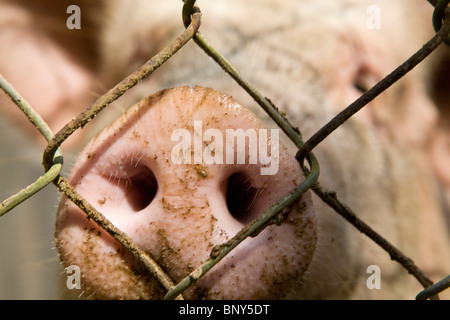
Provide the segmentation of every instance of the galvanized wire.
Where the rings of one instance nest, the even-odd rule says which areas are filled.
[[[450,275],[432,285],[428,287],[424,290],[419,293],[416,297],[416,300],[425,300],[430,299],[448,288],[450,288]]]
[[[63,163],[62,151],[58,148],[52,158],[52,163],[48,168],[43,176],[39,177],[36,181],[5,200],[0,205],[0,217],[10,211],[15,207],[29,198],[41,190],[53,181],[61,172]],[[0,87],[11,99],[27,117],[29,120],[39,131],[43,135],[47,141],[51,141],[53,135],[47,124],[45,122],[41,117],[17,91],[8,82],[1,74],[0,76]]]

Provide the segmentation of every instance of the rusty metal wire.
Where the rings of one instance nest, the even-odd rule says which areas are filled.
[[[447,15],[448,17],[448,12],[447,7],[450,2],[450,0],[440,0],[436,5],[432,18],[433,26],[436,32],[439,32],[442,26],[443,21],[445,17],[446,11],[447,11]],[[447,32],[447,36],[445,40],[444,38],[444,42],[449,46],[450,46],[450,38]]]
[[[443,291],[450,287],[450,275],[432,285],[428,287],[424,290],[419,293],[416,297],[416,300],[424,300],[429,299]]]
[[[93,220],[133,254],[161,283],[167,291],[165,299],[182,299],[182,292],[195,282],[245,239],[260,232],[275,216],[287,208],[309,189],[313,190],[319,197],[360,231],[372,239],[419,281],[425,289],[415,299],[437,298],[437,294],[450,286],[450,275],[434,284],[412,261],[369,226],[358,218],[349,207],[339,201],[335,192],[325,190],[318,182],[319,172],[319,164],[312,151],[323,140],[352,116],[422,61],[443,42],[450,44],[450,15],[447,6],[450,0],[428,0],[436,7],[433,17],[433,24],[437,34],[412,56],[396,69],[341,112],[307,141],[303,142],[299,129],[292,126],[289,122],[268,99],[260,94],[221,54],[211,47],[199,32],[201,13],[199,8],[195,6],[195,0],[185,0],[182,13],[183,22],[186,28],[183,33],[141,67],[110,90],[53,136],[47,126],[19,94],[0,75],[0,86],[29,118],[32,123],[41,131],[48,143],[43,155],[44,176],[35,183],[0,204],[0,217],[4,214],[40,190],[51,182]],[[99,212],[83,199],[65,179],[59,175],[62,165],[62,154],[59,147],[70,135],[93,119],[98,113],[154,71],[185,45],[192,39],[240,85],[245,89],[248,93],[269,115],[280,127],[298,148],[297,159],[305,174],[305,181],[284,198],[245,227],[226,243],[214,247],[211,251],[210,258],[176,285],[150,256],[132,242],[126,235],[116,228]],[[309,168],[303,163],[306,158]]]
[[[33,183],[7,199],[0,203],[0,217],[2,216],[27,199],[41,190],[57,177],[60,173],[62,169],[62,154],[60,149],[58,148],[52,158],[52,163],[46,171],[44,175],[40,177]],[[53,134],[47,125],[40,116],[29,104],[7,81],[4,77],[0,75],[0,87],[23,112],[44,137],[49,141],[53,138]]]

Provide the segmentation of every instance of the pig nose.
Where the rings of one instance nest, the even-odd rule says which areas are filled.
[[[76,190],[118,228],[125,233],[154,259],[176,283],[209,258],[212,248],[229,240],[246,225],[298,186],[303,178],[298,164],[278,142],[278,131],[265,129],[257,118],[230,97],[210,89],[183,87],[166,90],[153,95],[133,107],[95,138],[81,154],[71,173],[69,180]],[[270,225],[257,236],[244,241],[195,284],[182,293],[187,298],[263,299],[284,297],[292,291],[306,270],[313,256],[316,240],[314,217],[310,194],[306,193],[291,208],[281,225]],[[84,213],[63,196],[58,210],[56,226],[56,242],[63,262],[67,265],[78,265],[83,275],[83,289],[96,298],[162,298],[165,292],[155,279],[145,273],[142,268],[115,240],[86,218]]]

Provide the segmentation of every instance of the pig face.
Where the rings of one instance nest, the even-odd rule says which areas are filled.
[[[151,255],[174,280],[179,280],[206,259],[212,246],[225,241],[258,214],[292,190],[303,179],[296,162],[289,155],[298,151],[284,136],[279,137],[287,147],[280,147],[278,169],[274,175],[262,175],[263,164],[249,165],[176,163],[169,155],[175,148],[182,159],[183,143],[169,139],[176,130],[182,136],[195,136],[195,121],[201,122],[203,132],[218,128],[223,138],[225,129],[262,128],[262,124],[243,111],[236,101],[248,108],[270,129],[277,128],[240,87],[191,42],[145,81],[122,97],[108,112],[123,110],[140,101],[94,140],[81,155],[71,175],[71,181],[80,193]],[[306,139],[337,113],[416,51],[432,35],[427,24],[433,11],[425,1],[327,1],[277,0],[217,1],[199,2],[203,14],[201,31],[217,50],[223,54],[300,129]],[[435,281],[447,274],[450,263],[450,240],[439,188],[448,194],[448,153],[445,148],[447,129],[437,126],[438,112],[426,89],[425,62],[371,103],[314,149],[321,166],[320,184],[333,191],[365,221],[413,259]],[[419,285],[381,249],[357,232],[317,198],[308,193],[292,208],[282,226],[272,226],[246,242],[185,293],[188,298],[411,298],[420,290]],[[53,93],[49,106],[59,110],[65,97],[78,106],[88,100],[93,92],[115,84],[142,64],[183,30],[180,20],[181,3],[137,0],[130,6],[128,1],[107,1],[96,9],[81,9],[99,45],[95,50],[96,69],[85,59],[67,59],[68,49],[53,38],[44,37],[68,71],[60,76],[78,85],[67,95],[61,82],[39,81]],[[57,215],[56,239],[63,263],[80,265],[85,282],[84,289],[94,298],[161,298],[164,293],[157,281],[143,271],[142,266],[63,196]],[[368,271],[374,265],[380,268],[381,289],[368,288]],[[28,14],[26,1],[21,1],[9,8]],[[237,189],[238,202],[227,202],[230,189]],[[243,277],[258,280],[255,287],[241,281]],[[208,97],[208,103],[194,106],[199,97]],[[39,50],[31,50],[43,61],[48,57]],[[96,20],[96,10],[101,10],[104,19]],[[250,213],[242,214],[242,207],[251,207]],[[211,87],[227,94],[223,95],[204,87]],[[159,91],[174,86],[183,86],[173,90]],[[184,96],[183,104],[177,92]],[[187,109],[177,109],[182,103]]]
[[[283,147],[278,153],[274,137],[257,144],[269,148],[274,160],[280,160],[281,168],[262,176],[260,170],[265,167],[260,160],[251,160],[250,140],[245,149],[237,145],[233,150],[229,148],[231,140],[220,142],[221,136],[230,138],[230,129],[255,130],[261,135],[264,129],[256,118],[230,98],[209,89],[183,87],[165,91],[144,99],[95,139],[83,153],[72,174],[71,182],[79,192],[114,224],[153,257],[174,281],[178,282],[207,259],[213,247],[226,242],[271,205],[295,189],[303,177],[296,162]],[[282,226],[270,226],[258,236],[245,241],[193,287],[184,294],[185,298],[239,299],[248,298],[281,298],[294,289],[311,260],[316,241],[311,199],[309,194],[291,208]],[[152,276],[147,276],[140,266],[109,236],[86,218],[85,214],[65,198],[58,211],[56,232],[57,244],[63,259],[79,266],[83,273],[84,289],[95,298],[162,298],[165,293]],[[210,142],[200,142],[203,156],[207,156],[212,147],[216,162],[195,160],[193,142],[188,138],[187,150],[179,150],[176,133],[181,131],[194,139],[208,136],[208,131],[215,130],[214,145]],[[202,124],[201,128],[193,126],[193,119]],[[227,152],[231,152],[237,159],[230,161]],[[238,164],[242,152],[246,154],[244,161]]]
[[[418,1],[409,7],[401,1],[379,1],[375,4],[369,1],[339,1],[331,3],[322,0],[310,6],[301,1],[267,1],[251,2],[233,3],[233,14],[229,14],[218,3],[209,2],[201,5],[204,16],[201,31],[218,50],[231,60],[252,84],[273,101],[294,125],[298,125],[306,139],[337,113],[390,72],[420,47],[428,38],[427,27],[421,24],[430,8]],[[449,262],[447,225],[435,186],[436,180],[427,164],[429,154],[428,146],[437,118],[437,111],[427,92],[425,68],[422,64],[388,91],[371,103],[314,150],[321,165],[321,181],[327,188],[338,191],[339,197],[397,246],[409,253],[429,275],[445,275],[445,263],[439,262],[437,256]],[[349,297],[368,298],[411,297],[420,287],[398,266],[389,262],[385,253],[358,234],[318,200],[313,198],[315,210],[318,217],[318,242],[311,266],[301,281],[302,287],[289,297],[300,298],[338,298]],[[274,127],[269,119],[251,100],[218,66],[206,59],[196,47],[187,46],[183,51],[183,59],[172,59],[145,85],[153,91],[180,83],[212,86],[230,94],[252,110],[268,127]],[[110,19],[111,33],[105,32],[105,61],[112,61],[119,56],[133,66],[121,75],[126,74],[144,61],[142,47],[131,45],[122,49],[114,37],[121,33],[120,26]],[[367,286],[367,268],[372,265],[381,266],[383,280],[389,283],[389,290],[370,290]],[[428,228],[440,230],[434,241],[425,235]],[[143,92],[138,88],[128,96],[133,101],[143,96]],[[121,71],[117,68],[108,68],[104,74],[112,78]],[[399,12],[406,12],[410,19],[399,22]],[[439,243],[430,255],[428,241]],[[414,38],[398,38],[416,29]],[[432,215],[434,223],[422,224],[423,219],[429,220]],[[253,21],[243,29],[242,21]],[[157,43],[146,52],[159,48]],[[208,23],[208,11],[212,21],[222,21]],[[225,41],[214,41],[225,36]],[[291,148],[293,155],[297,149]]]

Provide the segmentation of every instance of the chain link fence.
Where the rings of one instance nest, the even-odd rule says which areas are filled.
[[[195,0],[185,0],[182,13],[185,31],[136,71],[111,89],[88,108],[67,124],[57,133],[53,134],[39,115],[1,75],[0,86],[45,138],[48,143],[43,155],[44,174],[31,184],[2,202],[0,206],[0,217],[28,199],[51,183],[86,213],[89,217],[110,234],[144,264],[148,271],[158,279],[167,291],[166,299],[182,298],[182,293],[212,268],[225,256],[248,237],[258,233],[273,221],[280,212],[298,199],[305,192],[311,189],[325,202],[346,220],[385,250],[391,258],[399,263],[426,289],[417,295],[417,299],[437,298],[437,294],[450,286],[450,275],[435,284],[415,265],[413,261],[376,232],[356,215],[351,209],[340,201],[336,193],[325,189],[319,185],[319,164],[313,153],[314,148],[337,128],[416,66],[444,42],[450,46],[450,11],[447,7],[449,0],[429,1],[434,7],[433,23],[436,33],[425,45],[391,73],[352,103],[313,135],[309,140],[304,142],[298,128],[292,126],[286,118],[278,112],[276,107],[245,79],[245,77],[218,52],[210,46],[198,30],[200,26],[201,11],[195,4]],[[192,39],[193,41],[227,72],[271,117],[298,148],[296,157],[306,177],[305,181],[283,199],[271,207],[243,229],[230,240],[223,244],[215,246],[211,251],[210,258],[179,282],[175,283],[149,255],[132,242],[128,236],[116,228],[99,212],[78,194],[62,175],[63,157],[60,146],[69,136],[92,120],[96,115],[163,64]]]

